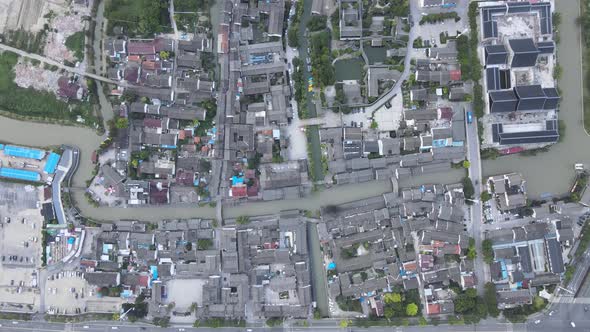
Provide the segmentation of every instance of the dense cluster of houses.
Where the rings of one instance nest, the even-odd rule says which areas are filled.
[[[156,230],[147,229],[146,224],[130,221],[122,221],[111,224],[103,224],[93,246],[94,252],[83,257],[81,264],[85,270],[84,277],[90,286],[99,290],[104,287],[120,287],[120,296],[131,303],[142,293],[149,303],[149,313],[155,317],[162,317],[170,314],[182,317],[195,314],[196,319],[220,318],[225,319],[262,319],[274,317],[287,317],[308,318],[312,312],[311,274],[308,253],[306,219],[297,211],[285,211],[279,214],[252,218],[248,224],[215,228],[211,220],[164,220],[159,222]],[[171,302],[180,300],[168,297],[170,284],[177,279],[199,289],[200,298],[190,299],[197,304],[192,307],[176,307],[172,313],[166,310]]]
[[[286,57],[282,41],[284,28],[285,0],[245,2],[224,0],[221,18],[218,49],[223,64],[229,66],[229,71],[224,74],[228,85],[218,103],[223,105],[225,114],[223,134],[223,147],[224,171],[221,189],[224,199],[231,201],[264,200],[272,200],[301,197],[312,191],[307,172],[307,163],[298,161],[288,161],[287,150],[290,138],[287,128],[293,117],[293,111],[290,102],[292,92],[289,80]]]
[[[568,219],[555,219],[548,222],[539,222],[523,226],[506,229],[501,229],[489,232],[487,236],[493,243],[494,261],[490,266],[491,280],[496,284],[498,308],[503,309],[532,303],[534,296],[538,293],[537,288],[542,286],[560,283],[564,270],[564,259],[563,248],[568,247],[573,243],[574,235],[572,228],[572,221]]]
[[[319,227],[320,239],[323,244],[328,271],[330,297],[335,298],[345,298],[362,301],[364,314],[383,316],[384,296],[395,289],[401,289],[405,291],[418,290],[427,315],[454,313],[453,299],[456,294],[448,288],[452,283],[463,289],[474,287],[476,283],[472,261],[464,257],[469,244],[469,237],[464,230],[465,206],[462,185],[427,185],[411,188],[333,207],[322,209],[322,222]]]
[[[109,60],[108,78],[122,83],[110,94],[120,97],[121,103],[116,110],[115,126],[116,134],[113,138],[114,155],[107,157],[96,156],[95,161],[101,164],[99,175],[95,180],[103,194],[110,197],[109,205],[113,203],[125,205],[193,203],[207,202],[216,194],[217,186],[212,173],[211,160],[215,155],[218,132],[214,120],[216,108],[214,100],[216,87],[211,77],[212,41],[204,35],[197,34],[189,39],[178,40],[158,37],[153,39],[130,39],[125,36],[122,29],[115,29],[119,33],[105,42],[105,50]],[[116,125],[122,120],[125,125]],[[100,194],[94,200],[100,200]]]

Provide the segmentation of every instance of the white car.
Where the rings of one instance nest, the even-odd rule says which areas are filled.
[[[554,311],[550,311],[552,312],[549,312],[549,316],[552,316],[554,313]]]
[[[539,324],[540,322],[540,320],[536,320],[535,319],[534,324]]]
[[[569,323],[571,324],[571,325],[574,329],[576,327],[575,323],[573,321]]]

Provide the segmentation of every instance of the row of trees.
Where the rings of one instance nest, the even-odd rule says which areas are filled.
[[[335,71],[332,65],[332,60],[330,48],[331,40],[330,31],[322,31],[311,35],[311,61],[314,80],[322,87],[335,84]]]

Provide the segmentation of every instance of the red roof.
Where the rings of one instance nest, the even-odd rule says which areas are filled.
[[[469,288],[475,286],[475,278],[472,276],[466,275],[468,276],[463,275],[465,276],[462,276],[463,286],[465,288]]]
[[[58,93],[61,97],[77,99],[77,94],[80,87],[80,85],[76,83],[70,83],[69,77],[63,76],[58,79]]]
[[[169,184],[166,182],[158,182],[154,181],[150,183],[150,203],[153,204],[167,204],[168,202],[168,198]],[[158,188],[160,185],[161,189]]]
[[[141,61],[141,56],[137,55],[131,55],[127,57],[127,59],[128,61],[140,63]]]
[[[253,186],[248,187],[247,193],[249,197],[253,197],[258,196],[258,187],[257,185],[253,185]]]
[[[199,137],[194,137],[194,142],[195,144],[199,144],[201,142],[201,138]]]
[[[440,241],[432,241],[432,246],[436,248],[437,247],[444,247],[446,244],[444,242]]]
[[[153,42],[144,42],[132,41],[128,43],[128,53],[134,55],[142,55],[155,54],[155,48]]]
[[[82,259],[80,262],[80,265],[86,267],[95,267],[97,266],[97,262],[93,260],[86,260]]]
[[[144,287],[148,287],[149,277],[148,275],[141,275],[139,278],[139,286]]]
[[[179,132],[178,139],[181,140],[182,140],[186,138],[185,132],[186,131],[182,130]]]
[[[144,61],[142,64],[142,68],[145,70],[154,70],[162,68],[160,62],[152,61]]]
[[[239,186],[241,187],[231,187],[232,197],[246,197],[247,195],[247,187],[243,186]]]
[[[178,170],[180,171],[177,171],[176,177],[175,179],[177,184],[188,185],[186,186],[193,185],[194,181],[194,174],[195,173],[182,170]]]
[[[440,119],[451,120],[453,115],[453,113],[452,108],[446,107],[442,107],[440,108],[439,109],[439,117]]]
[[[454,245],[449,244],[445,245],[445,248],[454,247],[454,254],[459,254],[461,253],[461,249],[460,245]]]
[[[403,266],[404,270],[409,271],[416,271],[417,267],[417,265],[415,261],[413,261],[409,262],[403,263]]]
[[[255,178],[255,170],[251,169],[247,169],[245,172],[245,178],[251,179]]]
[[[161,120],[159,119],[146,118],[143,122],[144,127],[155,128],[161,128],[162,126]]]
[[[436,304],[428,304],[427,309],[427,314],[431,315],[434,314],[440,314],[440,306],[437,302]]]
[[[450,73],[450,77],[452,81],[460,81],[461,79],[461,70],[451,70]]]
[[[135,67],[126,67],[124,71],[124,79],[129,82],[136,83],[137,83],[139,75],[139,68]]]

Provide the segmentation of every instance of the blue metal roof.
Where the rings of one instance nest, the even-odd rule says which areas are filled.
[[[3,177],[15,179],[27,181],[31,181],[36,182],[41,180],[40,174],[39,174],[33,171],[9,168],[0,168],[0,177]]]
[[[35,159],[39,160],[43,159],[45,155],[45,151],[16,146],[6,145],[4,148],[4,154],[8,156],[20,157],[21,158]]]
[[[49,156],[45,165],[43,172],[46,174],[52,174],[54,173],[60,158],[60,155],[52,152]]]

